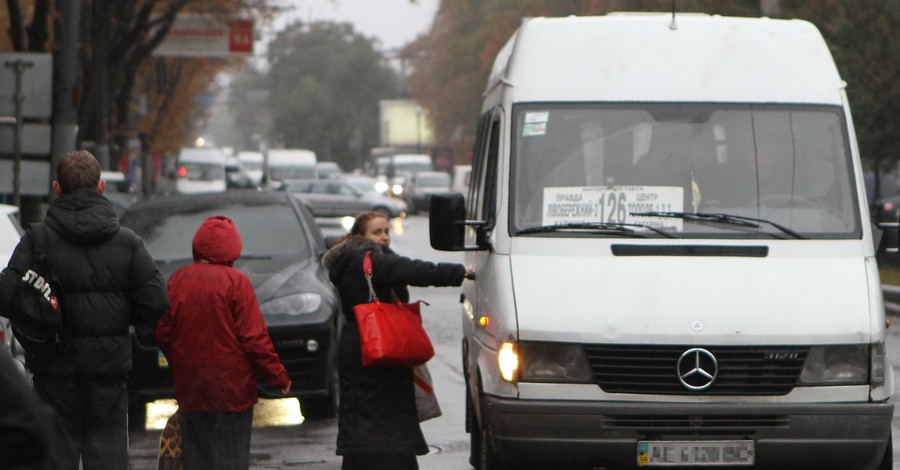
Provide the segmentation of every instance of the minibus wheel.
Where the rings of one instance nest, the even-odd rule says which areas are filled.
[[[888,436],[885,450],[883,456],[882,460],[878,466],[878,470],[893,470],[893,461],[892,438],[892,431]]]

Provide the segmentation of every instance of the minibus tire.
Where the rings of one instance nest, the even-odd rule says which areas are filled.
[[[878,466],[878,470],[893,470],[893,460],[892,437],[892,432],[890,432],[887,441],[885,450],[883,456],[882,460]]]
[[[479,456],[477,470],[503,470],[503,466],[499,460],[491,440],[490,431],[490,426],[487,422],[487,412],[482,407],[481,422],[476,424],[474,431],[477,431]],[[484,403],[483,395],[479,393],[479,401]]]
[[[478,419],[476,415],[467,383],[465,400],[466,406],[466,430],[470,436],[470,451],[469,462],[471,466],[477,470],[480,468],[481,441],[480,428],[478,425]]]

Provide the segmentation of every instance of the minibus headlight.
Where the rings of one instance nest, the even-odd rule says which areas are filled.
[[[394,184],[392,188],[392,193],[397,196],[401,195],[403,192],[403,187],[398,184]]]
[[[539,342],[520,342],[519,347],[519,356],[521,363],[521,370],[519,376],[519,382],[589,383],[593,380],[593,375],[588,363],[584,349],[581,345],[575,344],[544,343]]]
[[[813,347],[809,350],[803,371],[800,376],[800,385],[810,386],[815,385],[853,385],[866,384],[869,371],[869,348],[863,344],[862,346],[835,346]]]
[[[508,342],[502,343],[498,353],[498,364],[501,375],[504,380],[511,382],[516,381],[516,375],[519,365],[518,357],[514,343]]]

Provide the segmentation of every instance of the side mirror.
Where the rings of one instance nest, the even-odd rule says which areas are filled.
[[[436,193],[431,196],[429,215],[430,243],[433,248],[442,251],[472,251],[485,249],[479,246],[465,246],[465,226],[484,226],[486,222],[478,221],[465,221],[466,211],[463,195],[454,191],[447,193]]]
[[[900,223],[891,223],[883,222],[876,224],[876,228],[880,230],[880,233],[875,234],[877,247],[876,252],[878,254],[890,254],[895,255],[900,253]]]

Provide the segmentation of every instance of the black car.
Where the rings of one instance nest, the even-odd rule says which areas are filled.
[[[287,192],[228,191],[230,192],[162,197],[134,205],[122,216],[121,223],[141,236],[166,279],[178,269],[193,262],[191,244],[196,230],[207,217],[225,215],[233,220],[241,235],[244,250],[233,266],[246,274],[252,283],[276,350],[293,383],[290,395],[299,398],[301,411],[307,420],[334,417],[337,409],[337,342],[342,317],[339,313],[339,298],[321,262],[325,249],[324,239],[308,208]],[[174,398],[173,378],[168,363],[155,342],[156,325],[137,326],[132,337],[133,369],[129,382],[131,429],[143,429],[146,419],[146,403],[160,398]],[[260,396],[272,398],[281,397],[275,387],[261,383]]]

